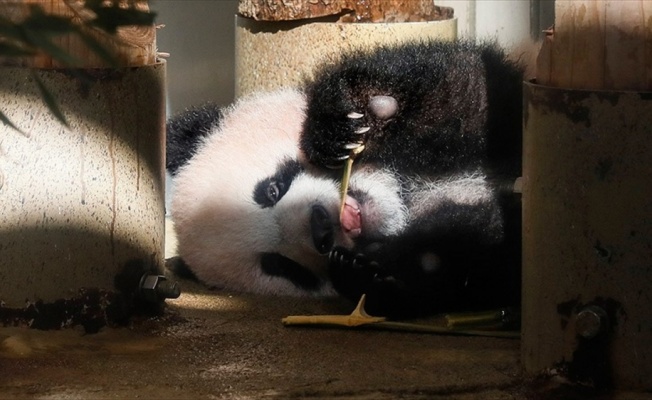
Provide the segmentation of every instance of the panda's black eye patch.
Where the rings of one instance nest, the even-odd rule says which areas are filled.
[[[272,176],[257,183],[254,189],[253,198],[255,202],[264,208],[274,206],[288,191],[294,178],[303,170],[298,161],[289,159],[281,163],[276,173]]]

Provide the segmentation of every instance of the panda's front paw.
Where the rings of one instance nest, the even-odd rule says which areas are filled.
[[[341,168],[347,159],[360,153],[372,138],[380,136],[384,125],[398,113],[399,105],[394,97],[382,95],[370,97],[366,105],[358,107],[353,106],[354,102],[342,102],[339,107],[326,107],[317,111],[308,110],[308,115],[302,145],[312,163],[331,168]]]
[[[368,135],[371,129],[364,114],[355,111],[351,111],[345,116],[339,118],[339,121],[332,121],[333,125],[321,125],[327,129],[321,133],[321,139],[327,139],[322,142],[318,140],[318,145],[312,155],[312,161],[319,165],[325,166],[333,169],[342,167],[347,159],[362,151]],[[330,137],[330,142],[326,140]]]
[[[352,300],[356,300],[363,294],[367,292],[375,280],[382,275],[382,269],[378,263],[367,258],[364,254],[356,253],[341,247],[336,247],[329,253],[329,268],[331,280],[335,288],[339,293]]]
[[[362,295],[366,294],[365,310],[375,316],[400,317],[407,312],[408,307],[405,294],[410,295],[410,290],[404,281],[393,275],[379,263],[370,259],[366,255],[352,252],[337,246],[329,255],[329,264],[332,283],[337,291],[342,295],[352,301],[358,301]]]

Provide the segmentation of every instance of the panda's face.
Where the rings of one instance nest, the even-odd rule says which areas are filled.
[[[254,202],[265,215],[273,229],[267,232],[274,244],[272,251],[290,259],[319,275],[323,275],[325,266],[325,255],[330,251],[336,239],[342,242],[342,234],[338,232],[336,224],[337,208],[337,184],[327,177],[308,172],[297,159],[289,159],[281,162],[273,175],[264,178],[255,185],[252,195]]]
[[[355,170],[351,177],[350,189],[346,197],[345,206],[341,210],[340,182],[338,177],[327,171],[302,166],[297,160],[287,160],[280,164],[275,174],[265,178],[256,185],[252,197],[262,209],[266,209],[278,229],[274,233],[279,253],[311,269],[315,268],[318,273],[323,266],[325,256],[336,245],[351,249],[363,243],[370,243],[388,236],[398,235],[405,227],[408,219],[408,212],[401,198],[401,187],[394,174],[386,171],[365,167]]]

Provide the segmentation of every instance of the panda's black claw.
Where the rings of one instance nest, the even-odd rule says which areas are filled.
[[[365,116],[362,114],[358,113],[354,111],[347,114],[347,116],[348,118],[353,119],[359,119]]]
[[[357,134],[363,134],[367,132],[371,129],[369,126],[365,126],[367,127],[362,127],[355,130],[354,133]]]
[[[374,274],[378,271],[380,271],[380,266],[378,262],[369,260],[365,254],[361,253],[354,253],[342,247],[336,247],[329,253],[329,261],[331,266],[340,269],[353,269],[360,270],[362,269],[370,271],[370,276]]]

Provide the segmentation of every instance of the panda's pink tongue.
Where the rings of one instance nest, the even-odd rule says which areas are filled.
[[[343,229],[346,233],[352,237],[358,237],[361,233],[361,215],[359,203],[352,197],[347,195],[344,207],[341,213],[340,218],[341,225]]]

